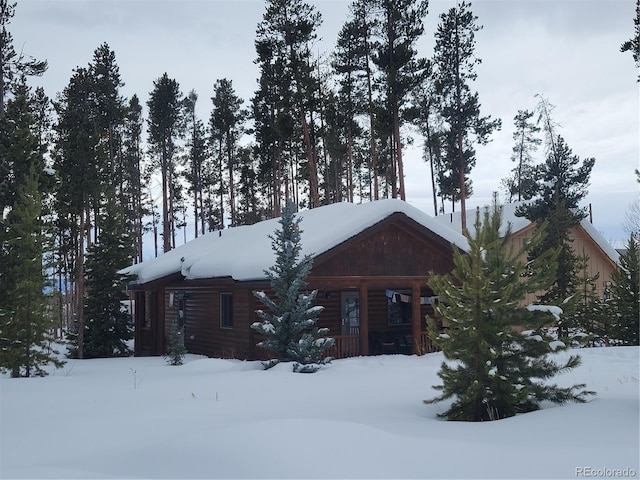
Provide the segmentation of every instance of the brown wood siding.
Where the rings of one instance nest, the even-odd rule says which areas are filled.
[[[251,291],[243,287],[238,287],[232,282],[225,281],[222,285],[203,286],[201,281],[197,288],[184,285],[167,289],[165,323],[168,333],[175,323],[178,313],[177,298],[182,295],[186,297],[185,308],[185,345],[190,353],[199,354],[219,358],[238,358],[245,359],[249,357],[251,352],[250,339],[250,324],[255,321],[254,317]],[[220,320],[220,293],[231,293],[233,297],[233,324],[231,328],[222,327]],[[174,306],[169,306],[169,299],[172,291],[174,295]]]
[[[365,276],[369,277],[384,276],[426,276],[431,271],[438,273],[445,273],[450,271],[452,267],[451,247],[442,239],[403,215],[389,217],[384,221],[350,240],[321,255],[316,259],[310,277],[345,276]]]
[[[317,324],[319,328],[330,328],[330,334],[337,335],[341,334],[342,315],[341,314],[341,291],[336,290],[332,291],[323,290],[318,292],[318,295],[316,299],[316,304],[324,307],[323,312],[319,315]]]

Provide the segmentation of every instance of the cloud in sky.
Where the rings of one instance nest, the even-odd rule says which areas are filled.
[[[633,34],[634,1],[630,0],[481,0],[471,3],[482,29],[476,36],[478,57],[482,59],[475,88],[479,93],[482,114],[502,119],[503,130],[493,135],[491,144],[477,147],[477,165],[471,173],[475,193],[466,205],[471,208],[488,203],[513,165],[511,161],[513,118],[519,109],[534,109],[537,95],[542,94],[557,108],[552,113],[571,149],[582,158],[596,157],[587,203],[593,204],[594,223],[608,240],[624,241],[625,210],[638,197],[638,186],[633,175],[639,159],[639,100],[637,75],[631,54],[618,52],[621,44]],[[74,67],[87,65],[97,47],[106,41],[114,51],[125,86],[121,92],[126,96],[137,94],[145,105],[155,80],[165,72],[178,81],[184,94],[194,88],[199,95],[200,116],[208,119],[215,80],[229,77],[239,95],[248,103],[257,87],[254,43],[256,26],[262,19],[265,2],[253,0],[214,0],[206,1],[33,0],[19,3],[11,27],[17,49],[23,47],[26,54],[49,60],[49,72],[32,83],[43,86],[51,98],[66,87]],[[406,151],[407,200],[433,214],[428,167],[421,158],[421,141],[415,132],[406,131],[415,141]],[[348,16],[348,0],[318,0],[310,2],[321,12],[324,20],[316,47],[317,54],[325,55],[333,48],[338,31]],[[421,55],[429,58],[433,54],[433,35],[442,13],[456,4],[451,0],[431,0],[425,23],[426,33],[417,46]],[[542,148],[535,159],[542,161]]]

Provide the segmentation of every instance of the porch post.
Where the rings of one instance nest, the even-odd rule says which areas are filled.
[[[365,356],[369,356],[369,330],[368,307],[368,291],[366,281],[361,281],[359,289],[359,319],[360,341],[360,355]]]
[[[413,340],[412,345],[412,354],[421,354],[421,324],[422,320],[420,317],[421,312],[420,305],[420,284],[418,281],[414,281],[412,287],[412,336]]]

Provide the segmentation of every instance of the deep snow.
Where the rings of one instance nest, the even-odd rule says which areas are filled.
[[[561,385],[584,383],[599,394],[587,404],[545,405],[542,410],[498,421],[483,423],[448,422],[435,417],[446,405],[424,405],[421,400],[435,396],[431,386],[440,382],[436,375],[443,355],[434,353],[423,357],[395,355],[338,360],[314,374],[291,373],[291,365],[279,365],[265,372],[259,362],[213,359],[188,355],[184,366],[170,366],[161,358],[127,358],[72,361],[46,378],[16,379],[0,377],[0,478],[495,478],[580,478],[582,473],[617,473],[598,469],[631,469],[637,479],[639,469],[639,347],[580,349],[584,365],[555,379]],[[573,352],[561,352],[563,358]]]

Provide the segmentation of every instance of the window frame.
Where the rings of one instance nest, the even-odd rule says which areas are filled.
[[[220,292],[219,297],[219,320],[221,329],[229,330],[233,330],[233,292]]]

